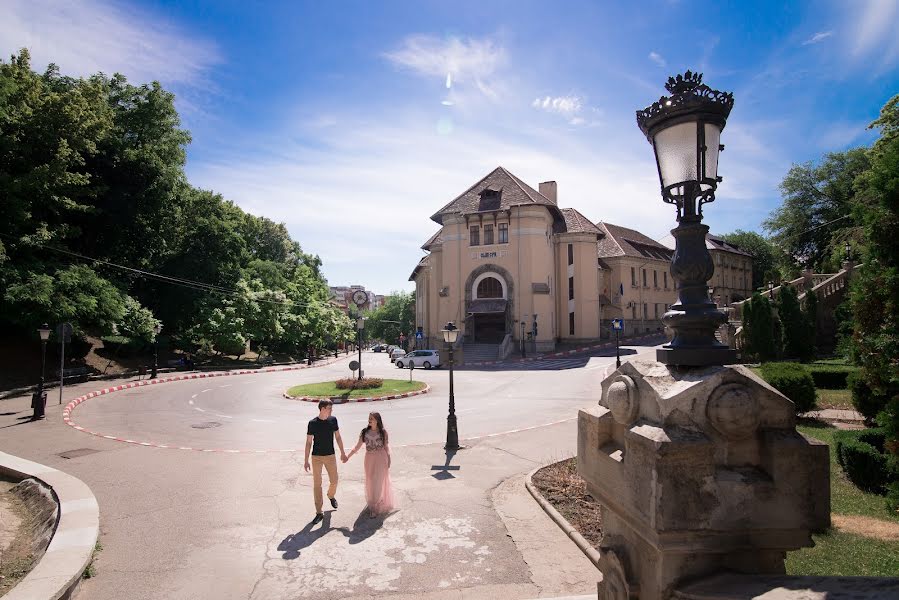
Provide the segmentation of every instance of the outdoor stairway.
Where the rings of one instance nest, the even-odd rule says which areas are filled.
[[[464,345],[464,356],[466,364],[493,361],[498,360],[498,356],[500,344],[478,343],[472,343],[466,342]]]

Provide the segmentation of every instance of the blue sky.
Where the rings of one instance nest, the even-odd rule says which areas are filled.
[[[726,146],[718,172],[725,178],[705,218],[715,233],[756,229],[781,199],[776,187],[792,163],[819,159],[823,153],[871,143],[875,134],[865,129],[899,85],[899,0],[871,0],[800,2],[703,2],[686,0],[531,2],[524,1],[324,2],[249,3],[244,1],[84,0],[74,3],[49,0],[3,0],[0,4],[0,50],[6,57],[24,45],[31,49],[35,69],[55,61],[67,75],[121,71],[135,84],[157,79],[176,94],[184,126],[193,133],[186,169],[192,184],[219,192],[250,212],[284,222],[306,250],[320,255],[331,285],[362,284],[380,293],[412,287],[406,279],[423,253],[418,247],[438,228],[428,217],[496,166],[504,166],[536,188],[539,181],[557,180],[560,206],[576,208],[590,218],[632,227],[658,240],[674,226],[674,209],[661,203],[651,148],[635,125],[634,112],[659,98],[667,76],[689,69],[702,71],[710,86],[735,93],[735,106],[721,140]]]

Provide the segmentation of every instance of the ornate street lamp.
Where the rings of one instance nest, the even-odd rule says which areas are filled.
[[[362,365],[362,334],[364,327],[364,317],[360,316],[356,318],[357,338],[357,345],[358,353],[359,371],[358,380],[362,380],[363,376]]]
[[[453,354],[454,345],[457,339],[458,331],[453,322],[448,322],[442,332],[444,340],[449,348],[449,411],[447,421],[446,450],[459,450],[457,422],[455,411],[453,380],[453,367],[454,363]]]
[[[38,387],[32,398],[32,403],[33,413],[32,420],[39,420],[45,418],[46,397],[44,390],[46,355],[46,347],[51,331],[48,325],[45,323],[37,330],[41,341],[42,351],[42,363]]]
[[[849,261],[851,261],[851,246],[849,241],[846,241],[844,245],[844,260],[848,262]]]
[[[157,377],[158,367],[158,341],[159,335],[162,329],[162,324],[158,322],[154,327],[154,360],[151,373],[151,379],[155,379]]]
[[[673,330],[673,340],[657,351],[657,360],[668,365],[693,366],[720,365],[736,362],[736,351],[717,341],[714,331],[727,320],[725,313],[718,310],[707,291],[707,283],[714,273],[714,264],[705,243],[708,226],[702,224],[702,205],[714,201],[716,188],[721,179],[717,174],[718,154],[724,147],[720,142],[720,136],[733,105],[733,94],[712,89],[702,83],[702,74],[689,72],[669,78],[665,87],[671,95],[637,112],[637,124],[653,146],[664,202],[676,205],[678,226],[671,232],[675,239],[675,250],[670,268],[678,293],[678,300],[663,317],[663,322]]]

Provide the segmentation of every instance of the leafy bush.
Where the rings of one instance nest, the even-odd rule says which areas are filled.
[[[877,416],[886,406],[889,399],[887,395],[879,394],[870,388],[864,378],[864,374],[860,371],[851,374],[848,379],[847,383],[852,393],[852,402],[858,412],[865,416],[866,420],[873,421]]]
[[[771,385],[788,397],[795,404],[797,413],[807,412],[815,407],[816,393],[815,384],[809,371],[802,365],[797,363],[775,362],[761,364],[761,375]]]
[[[810,371],[816,387],[820,389],[848,389],[848,378],[850,374],[858,372],[858,367],[839,365],[813,364],[806,364],[806,368]]]
[[[880,494],[884,493],[891,482],[899,482],[899,473],[890,463],[888,455],[884,454],[883,450],[886,433],[882,428],[854,431],[840,431],[835,434],[837,459],[847,476],[855,485],[864,490]]]
[[[143,340],[130,338],[125,336],[102,336],[104,350],[111,355],[119,357],[130,357],[141,353],[147,348],[147,344]]]
[[[338,389],[346,389],[350,390],[357,389],[370,389],[382,387],[383,382],[383,378],[364,378],[360,380],[352,378],[343,378],[336,381],[335,384]]]

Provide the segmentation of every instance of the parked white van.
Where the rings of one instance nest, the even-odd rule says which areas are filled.
[[[406,368],[414,365],[414,368],[426,368],[424,369],[438,368],[441,366],[440,357],[438,351],[434,350],[415,350],[400,358],[396,359],[395,363],[398,368]]]

